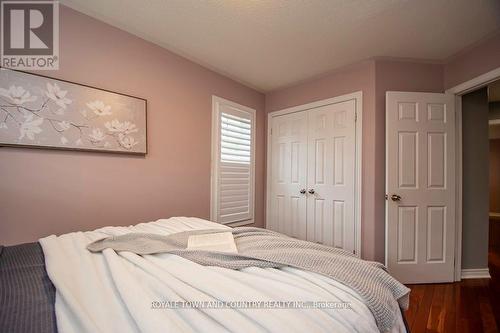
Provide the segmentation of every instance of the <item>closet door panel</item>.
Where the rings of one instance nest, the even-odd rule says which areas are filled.
[[[352,100],[316,108],[308,111],[308,181],[307,226],[306,235],[307,240],[354,251],[355,247],[355,228],[354,209],[355,187],[355,101]]]
[[[307,186],[307,112],[298,112],[272,118],[272,131],[271,135],[272,143],[272,148],[270,218],[268,225],[270,229],[295,237],[302,239],[306,239],[306,195],[300,192]]]

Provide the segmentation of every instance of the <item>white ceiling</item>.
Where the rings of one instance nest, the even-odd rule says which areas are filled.
[[[224,0],[61,0],[61,3],[141,37],[227,76],[261,91],[269,91],[292,84],[348,64],[376,56],[435,60],[442,61],[463,48],[500,29],[500,1],[494,0]]]

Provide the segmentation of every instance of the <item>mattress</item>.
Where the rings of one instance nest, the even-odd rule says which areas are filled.
[[[43,252],[39,242],[0,248],[0,332],[42,332],[57,332],[55,303],[56,299],[56,290],[48,276]]]

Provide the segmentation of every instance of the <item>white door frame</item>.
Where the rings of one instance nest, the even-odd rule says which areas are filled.
[[[355,209],[355,255],[361,258],[361,204],[362,182],[362,105],[362,90],[357,92],[317,101],[268,113],[267,124],[267,149],[266,203],[266,216],[265,227],[270,219],[270,213],[269,209],[270,205],[271,176],[272,154],[271,126],[272,118],[278,116],[307,110],[338,103],[353,100],[355,101],[356,122],[355,127],[355,135],[356,139],[355,148],[356,152],[355,157],[355,201],[354,205]]]
[[[444,93],[455,94],[456,124],[456,157],[457,161],[456,180],[457,191],[456,196],[456,227],[455,266],[455,281],[461,281],[462,278],[482,278],[489,277],[489,273],[480,271],[472,276],[466,272],[462,272],[462,202],[463,198],[462,191],[463,169],[462,158],[463,154],[462,145],[462,95],[473,91],[483,87],[494,81],[500,79],[500,67],[448,89]]]

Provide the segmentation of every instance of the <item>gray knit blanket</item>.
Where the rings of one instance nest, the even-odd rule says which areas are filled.
[[[196,230],[177,233],[165,236],[153,234],[133,233],[101,239],[88,245],[88,251],[99,252],[109,248],[119,251],[128,251],[138,254],[168,253],[177,255],[202,265],[209,266],[216,266],[236,270],[248,267],[275,268],[289,266],[325,275],[355,290],[362,298],[372,313],[381,332],[389,331],[393,326],[400,312],[399,306],[404,310],[408,308],[410,290],[391,276],[380,263],[361,260],[351,253],[343,250],[292,238],[269,230],[250,227],[239,227],[231,229],[233,234],[238,253],[230,253],[210,251],[186,250],[189,235],[225,232],[229,230]]]

